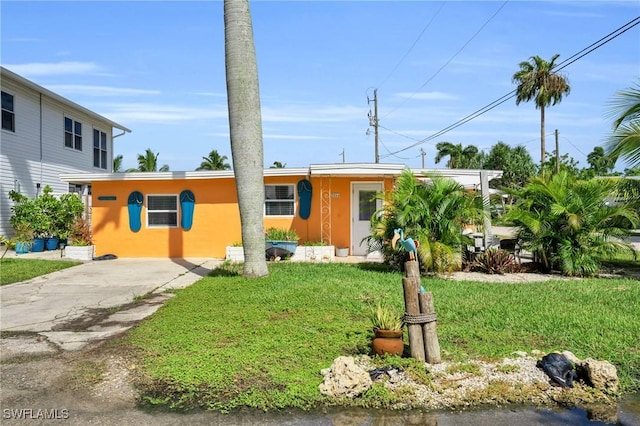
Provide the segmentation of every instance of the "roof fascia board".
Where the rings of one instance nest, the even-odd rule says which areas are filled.
[[[216,170],[214,171],[195,171],[143,172],[105,173],[68,173],[59,175],[60,179],[65,182],[87,183],[101,181],[142,181],[151,180],[156,181],[180,179],[189,179],[193,180],[235,178],[233,170]],[[291,176],[306,176],[309,170],[305,168],[280,168],[278,169],[264,169],[264,177]]]
[[[343,164],[311,165],[307,168],[269,168],[263,170],[263,177],[318,176],[378,176],[399,175],[406,167],[400,164],[372,164],[362,163],[360,164]],[[235,177],[233,170],[217,170],[213,171],[134,172],[116,173],[69,173],[60,175],[60,179],[65,182],[88,183],[95,181],[132,181],[186,179],[222,179]],[[486,172],[489,180],[502,176],[503,172],[498,170],[440,169],[411,169],[412,173],[418,176],[436,175],[446,177],[468,177],[479,178],[481,172]]]
[[[309,166],[309,169],[311,176],[344,176],[348,175],[353,176],[368,176],[391,175],[399,175],[405,167],[403,164],[359,163],[338,163],[336,164],[313,164]]]
[[[94,118],[107,123],[112,127],[123,131],[127,133],[131,133],[131,130],[126,127],[111,120],[74,102],[43,87],[9,70],[3,67],[0,67],[2,78],[10,78],[27,87],[51,98],[63,104],[79,110],[88,115]]]
[[[419,169],[415,168],[411,170],[413,174],[422,176],[425,175],[437,175],[445,177],[466,176],[479,176],[480,172],[486,172],[490,180],[494,178],[502,177],[504,171],[500,170],[469,169]]]

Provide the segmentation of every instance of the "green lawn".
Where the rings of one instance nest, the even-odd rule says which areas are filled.
[[[263,279],[245,279],[228,269],[221,269],[184,290],[179,290],[155,315],[132,330],[122,343],[129,346],[138,359],[145,398],[148,402],[178,408],[197,406],[225,410],[241,406],[266,408],[311,407],[322,399],[317,387],[322,381],[320,370],[329,367],[337,356],[369,353],[371,333],[368,316],[370,304],[380,299],[399,308],[403,306],[402,275],[380,271],[378,265],[283,263],[269,264],[271,275]],[[579,357],[609,360],[617,366],[623,390],[628,392],[640,390],[640,281],[619,279],[591,279],[520,284],[494,284],[425,279],[421,282],[434,296],[441,349],[446,360],[463,360],[471,358],[496,359],[511,355],[515,351],[571,350]]]
[[[26,280],[80,264],[82,262],[59,260],[29,259],[4,258],[0,260],[0,285],[5,285]]]

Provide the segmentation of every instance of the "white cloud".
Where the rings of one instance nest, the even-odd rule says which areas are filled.
[[[195,92],[194,94],[201,96],[214,97],[222,97],[226,98],[226,93],[216,92]]]
[[[23,76],[33,76],[56,75],[98,73],[102,72],[101,67],[92,62],[71,62],[43,63],[37,62],[21,64],[5,64],[4,66],[14,72]]]
[[[66,85],[62,84],[60,85],[48,85],[47,88],[52,91],[66,95],[77,94],[91,96],[126,96],[149,95],[157,95],[161,93],[159,90],[151,90],[127,88],[122,88],[106,86],[84,85]]]
[[[452,94],[436,91],[431,92],[418,92],[414,93],[406,92],[401,92],[394,94],[395,97],[402,98],[420,100],[455,100],[459,98]]]
[[[302,135],[280,134],[275,134],[265,133],[263,136],[264,139],[268,139],[291,140],[317,140],[328,139],[328,138],[316,135]]]
[[[9,37],[9,38],[6,37],[2,40],[5,42],[11,42],[26,43],[39,42],[42,40],[38,38],[20,37],[12,37],[14,38]]]
[[[366,119],[366,111],[362,108],[350,106],[329,106],[320,108],[316,108],[305,105],[288,105],[283,107],[264,106],[262,109],[262,118],[264,122],[295,122],[299,123],[326,122],[342,122]]]
[[[171,123],[197,120],[212,119],[226,119],[227,115],[227,109],[219,106],[188,107],[176,105],[163,105],[147,103],[123,103],[121,104],[113,104],[103,105],[101,114],[117,122],[130,123],[136,122],[159,123]]]

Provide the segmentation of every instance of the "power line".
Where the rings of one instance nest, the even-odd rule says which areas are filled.
[[[577,151],[585,157],[588,157],[588,155],[581,151],[581,149],[577,147],[577,146],[573,144],[573,142],[564,136],[563,135],[563,139],[570,143]]]
[[[585,56],[589,53],[607,43],[640,23],[640,15],[632,20],[615,30],[580,51],[556,65],[556,71],[560,71],[579,59]],[[615,34],[615,36],[608,40],[605,40],[610,37]],[[598,44],[604,40],[606,41],[600,44]]]
[[[480,33],[498,13],[502,10],[509,0],[505,0],[501,6],[495,11],[493,15],[486,20],[482,25],[459,49],[456,53],[452,56],[432,75],[412,94],[396,107],[384,115],[383,119],[388,116],[397,110],[405,104],[408,100],[413,98],[417,92],[426,86],[430,82],[454,59],[466,48],[468,44],[476,38]]]
[[[387,157],[392,156],[398,159],[405,160],[410,160],[415,158],[420,157],[420,155],[412,157],[402,157],[392,153],[391,152],[388,147],[384,144],[380,138],[380,143],[385,150],[389,153],[387,156]]]
[[[404,60],[414,48],[420,39],[438,15],[442,9],[445,3],[443,1],[440,6],[429,22],[426,25],[413,43],[407,51],[391,71],[377,86],[378,88],[384,84],[394,73]]]
[[[407,147],[392,153],[393,154],[407,150],[436,138],[448,132],[483,114],[500,105],[515,96],[516,90],[514,89],[513,91],[494,101],[486,106],[481,108],[452,124],[430,136],[419,141]]]
[[[515,96],[516,91],[515,89],[487,105],[479,109],[454,123],[435,133],[407,147],[389,154],[392,155],[407,150],[436,138],[462,125],[500,105]],[[558,64],[554,69],[558,71],[563,69],[595,50],[608,43],[640,23],[640,15],[622,26]]]
[[[420,141],[420,140],[413,137],[408,136],[393,130],[381,125],[379,125],[379,127],[397,135],[408,139],[416,141]]]

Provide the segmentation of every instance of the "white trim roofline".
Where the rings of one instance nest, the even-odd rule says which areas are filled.
[[[337,163],[335,164],[313,164],[306,168],[266,168],[263,172],[263,176],[390,176],[397,176],[407,167],[401,164],[359,163]],[[217,170],[215,171],[185,171],[151,172],[103,173],[77,173],[61,174],[60,179],[65,182],[81,184],[88,184],[94,181],[114,181],[118,180],[127,181],[152,180],[197,179],[222,179],[235,177],[233,170]],[[503,172],[498,170],[460,169],[410,169],[418,177],[433,175],[455,178],[466,177],[479,179],[480,172],[486,172],[488,180],[501,177]]]
[[[163,180],[186,179],[193,180],[235,178],[233,170],[215,170],[213,171],[179,171],[157,172],[151,172],[97,173],[71,173],[58,175],[61,180],[69,183],[88,184],[93,181],[116,181]],[[308,168],[268,168],[263,171],[263,176],[304,176],[308,174]]]
[[[11,71],[4,67],[0,66],[0,75],[4,79],[4,75],[17,81],[21,84],[66,105],[79,110],[95,119],[106,122],[112,127],[123,131],[127,133],[133,132],[128,128],[84,107],[33,82]]]
[[[346,176],[350,175],[357,176],[370,176],[399,175],[406,166],[402,164],[368,163],[334,163],[332,164],[311,164],[309,167],[309,173],[313,176]]]

